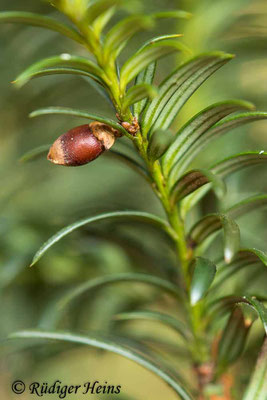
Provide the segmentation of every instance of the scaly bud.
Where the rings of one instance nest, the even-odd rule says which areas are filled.
[[[88,125],[83,125],[76,127],[61,135],[54,143],[51,147],[48,154],[47,159],[56,164],[66,166],[78,166],[86,164],[92,161],[102,154],[106,150],[110,149],[113,144],[114,144],[117,133],[117,131],[108,125],[98,122],[93,122]]]

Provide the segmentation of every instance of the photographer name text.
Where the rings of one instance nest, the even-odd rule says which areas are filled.
[[[58,395],[58,399],[65,399],[67,395],[74,394],[80,395],[111,394],[121,394],[121,385],[112,385],[105,381],[103,384],[98,381],[88,382],[78,385],[70,384],[72,385],[64,384],[59,380],[57,380],[52,384],[45,382],[32,382],[27,386],[22,380],[18,380],[12,383],[12,392],[19,395],[25,392],[31,395],[42,397],[45,395]]]

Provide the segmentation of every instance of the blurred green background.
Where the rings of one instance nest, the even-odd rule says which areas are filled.
[[[50,116],[32,120],[27,117],[32,110],[45,106],[71,106],[114,117],[114,112],[87,81],[76,77],[47,77],[32,81],[19,91],[10,83],[25,67],[43,57],[64,53],[85,54],[78,46],[54,33],[41,29],[7,24],[0,26],[0,165],[2,181],[1,185],[0,264],[0,338],[4,339],[11,331],[39,327],[50,329],[56,327],[86,334],[90,330],[118,333],[152,349],[176,368],[184,372],[184,379],[188,379],[186,354],[174,346],[180,341],[173,332],[152,322],[113,323],[112,318],[115,313],[139,308],[162,310],[177,314],[171,299],[144,285],[127,284],[105,289],[83,299],[58,320],[53,312],[55,302],[67,289],[93,277],[116,272],[136,271],[151,272],[169,279],[176,279],[175,259],[165,239],[155,231],[139,224],[99,224],[76,232],[58,244],[32,269],[28,268],[32,255],[44,241],[60,228],[82,217],[89,216],[101,211],[135,209],[161,214],[162,210],[149,187],[133,172],[106,155],[87,166],[76,168],[63,168],[54,166],[43,159],[23,164],[19,160],[24,153],[35,147],[53,142],[58,136],[73,127],[85,123],[82,119],[60,116]],[[205,83],[185,106],[173,126],[174,132],[192,115],[213,102],[230,98],[241,98],[254,102],[259,110],[267,110],[267,8],[265,0],[164,0],[126,1],[129,9],[145,12],[181,8],[194,14],[190,21],[161,21],[155,31],[138,34],[128,45],[122,56],[122,61],[133,52],[144,39],[164,33],[184,33],[184,42],[192,48],[194,54],[211,50],[222,50],[236,54],[236,58]],[[150,373],[120,357],[78,347],[52,345],[29,351],[4,349],[0,361],[0,398],[6,400],[15,398],[10,389],[10,383],[16,379],[53,383],[56,378],[70,385],[97,380],[122,385],[122,394],[115,397],[122,399],[172,400],[176,397],[168,388]],[[209,146],[197,161],[199,165],[208,165],[231,154],[247,150],[267,150],[267,129],[265,121],[256,123],[231,133]],[[231,204],[241,198],[267,191],[267,170],[262,167],[255,167],[235,175],[227,181],[228,189],[227,204]],[[266,212],[256,212],[240,220],[243,245],[266,250],[267,227]],[[0,10],[25,10],[56,15],[54,10],[40,0],[0,0]],[[251,276],[242,272],[231,285],[237,291],[241,288],[263,294],[266,289],[266,273],[255,273]],[[158,82],[182,59],[172,57],[162,61],[156,78]],[[194,210],[192,216],[215,209],[215,198],[210,194],[203,201],[200,208]],[[248,363],[240,377],[241,387],[246,381],[252,365]],[[131,152],[128,142],[123,139],[115,145],[122,151]],[[248,345],[247,355],[258,341],[256,332]],[[211,250],[213,258],[222,249],[219,240]],[[100,399],[113,398],[94,395]],[[78,398],[69,394],[68,399]],[[27,394],[19,399],[28,399]]]

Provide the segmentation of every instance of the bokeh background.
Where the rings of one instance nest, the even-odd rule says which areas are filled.
[[[88,279],[105,274],[130,271],[151,272],[170,279],[175,275],[175,259],[165,239],[155,231],[138,224],[97,224],[74,233],[58,244],[32,269],[28,268],[32,256],[41,243],[62,227],[82,217],[89,216],[101,211],[135,209],[163,214],[160,206],[151,191],[138,175],[109,157],[103,156],[90,165],[78,168],[64,168],[53,166],[43,158],[27,163],[19,162],[24,153],[38,146],[51,143],[62,133],[77,125],[85,123],[82,119],[60,116],[49,116],[32,120],[27,117],[32,110],[45,106],[69,106],[115,117],[112,109],[87,81],[77,77],[47,77],[32,81],[19,91],[10,83],[24,68],[43,57],[64,53],[85,54],[78,46],[54,33],[42,29],[8,24],[0,26],[0,157],[1,184],[0,263],[0,339],[4,341],[9,333],[17,330],[40,327],[48,329],[60,328],[86,334],[90,330],[117,333],[150,348],[184,374],[184,379],[192,379],[188,373],[186,355],[175,334],[153,322],[115,323],[111,317],[119,312],[135,309],[153,309],[177,313],[171,299],[144,285],[126,284],[102,290],[83,298],[58,320],[54,313],[55,302],[66,290]],[[192,48],[194,54],[211,50],[222,50],[236,54],[236,58],[205,83],[186,105],[173,125],[174,132],[192,115],[213,102],[230,98],[241,98],[254,102],[259,110],[267,110],[267,6],[265,0],[155,0],[137,1],[127,0],[128,11],[146,12],[180,8],[194,13],[190,21],[160,21],[155,31],[136,35],[122,55],[122,61],[133,52],[144,39],[165,33],[184,33],[184,42]],[[16,399],[9,388],[14,379],[53,383],[56,378],[69,385],[97,380],[122,385],[122,394],[118,396],[91,396],[96,399],[125,399],[171,400],[175,398],[171,390],[148,372],[121,357],[79,347],[57,345],[43,346],[29,351],[6,345],[1,351],[0,370],[0,397],[4,400]],[[197,161],[199,165],[208,165],[231,154],[247,150],[267,150],[267,122],[257,122],[251,125],[237,129],[210,146]],[[228,189],[227,204],[260,192],[267,192],[267,168],[255,166],[227,180]],[[266,212],[260,211],[239,220],[243,245],[266,250],[267,227]],[[237,291],[241,288],[266,295],[266,272],[254,270],[253,275],[240,273],[231,284]],[[0,10],[26,10],[49,14],[57,14],[46,3],[38,0],[0,0]],[[156,78],[158,82],[182,59],[176,56],[162,61]],[[215,209],[215,199],[210,193],[193,215]],[[244,356],[250,355],[259,340],[256,327]],[[249,361],[240,376],[240,385],[245,384],[252,365]],[[123,138],[116,146],[124,151],[133,151]],[[212,250],[214,258],[221,249],[219,240]],[[27,394],[19,397],[23,400],[29,398]],[[68,399],[78,398],[69,394]]]

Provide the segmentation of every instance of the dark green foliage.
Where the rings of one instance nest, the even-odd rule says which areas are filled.
[[[175,258],[174,267],[169,267],[169,260],[160,265],[160,257],[155,256],[157,269],[151,267],[146,255],[140,254],[147,271],[139,271],[112,269],[106,274],[82,281],[66,293],[60,294],[48,312],[56,331],[23,331],[10,335],[10,339],[41,339],[87,345],[106,350],[123,356],[150,370],[166,382],[180,399],[194,399],[189,391],[200,398],[205,391],[205,385],[217,384],[230,365],[242,357],[252,324],[258,317],[264,329],[260,332],[267,332],[267,311],[264,304],[267,300],[243,287],[236,290],[231,287],[231,278],[239,271],[245,272],[255,266],[265,270],[267,263],[266,254],[259,249],[240,249],[240,229],[235,219],[267,205],[267,195],[253,195],[229,207],[224,205],[227,189],[226,178],[247,167],[266,164],[267,153],[261,150],[235,154],[226,158],[222,149],[217,163],[211,163],[204,158],[204,165],[198,165],[198,158],[210,143],[236,128],[251,122],[266,119],[267,113],[256,111],[250,102],[235,100],[217,102],[205,108],[193,116],[174,133],[171,126],[189,99],[204,82],[233,58],[232,54],[213,51],[194,56],[189,48],[183,43],[180,33],[163,35],[150,39],[121,64],[121,54],[136,33],[154,29],[158,20],[168,18],[189,19],[190,13],[178,10],[157,12],[150,15],[129,15],[112,24],[112,18],[124,3],[117,0],[76,1],[74,5],[68,0],[55,0],[52,5],[70,20],[70,24],[61,23],[56,19],[28,12],[0,12],[0,22],[15,22],[48,29],[67,37],[83,48],[82,56],[65,53],[43,59],[34,63],[18,76],[14,83],[20,88],[32,79],[53,75],[74,75],[82,77],[107,98],[113,105],[113,118],[87,110],[81,110],[63,106],[43,107],[31,112],[30,118],[51,114],[88,119],[106,124],[117,130],[118,142],[128,141],[132,147],[112,148],[106,154],[132,168],[141,175],[160,201],[165,215],[160,217],[155,212],[133,211],[110,211],[83,218],[63,228],[46,241],[34,255],[31,266],[44,261],[52,247],[73,232],[82,230],[86,239],[90,237],[92,224],[94,239],[99,235],[102,240],[130,247],[136,238],[127,235],[127,225],[136,222],[145,228],[139,232],[137,249],[142,253],[146,243],[146,229],[152,229],[155,234],[164,233],[159,239]],[[114,330],[114,341],[90,333],[86,336],[57,331],[57,324],[70,304],[86,294],[93,303],[95,292],[109,290],[118,283],[122,287],[127,284],[145,284],[148,289],[130,308],[130,300],[124,302],[123,309],[112,311],[104,305],[104,326]],[[184,389],[184,382],[154,357],[140,351],[142,338],[132,346],[126,346],[117,331],[128,321],[147,320],[162,324],[175,331],[183,342],[182,348],[177,342],[177,350],[185,349],[190,366],[197,372],[197,382]],[[139,308],[153,293],[157,299],[169,294],[180,314],[176,316],[160,311]],[[262,394],[264,389],[263,378],[266,374],[265,349],[245,396],[245,400],[251,400],[256,393]],[[174,53],[187,58],[158,83],[156,77],[158,60]],[[202,200],[212,187],[218,200],[219,212],[189,213],[195,205],[203,205]],[[24,162],[39,158],[47,152],[48,146],[44,145],[26,153],[20,160]],[[215,264],[208,252],[223,243],[223,259]],[[213,366],[210,375],[204,383],[200,370],[208,365]],[[126,223],[125,237],[117,236],[116,225]],[[218,292],[229,284],[231,293],[218,296]],[[105,223],[104,233],[97,232],[97,224]],[[214,343],[219,343],[216,349],[212,350]],[[83,248],[82,239],[78,244]],[[223,231],[223,241],[219,235]],[[110,210],[109,198],[107,204]]]

